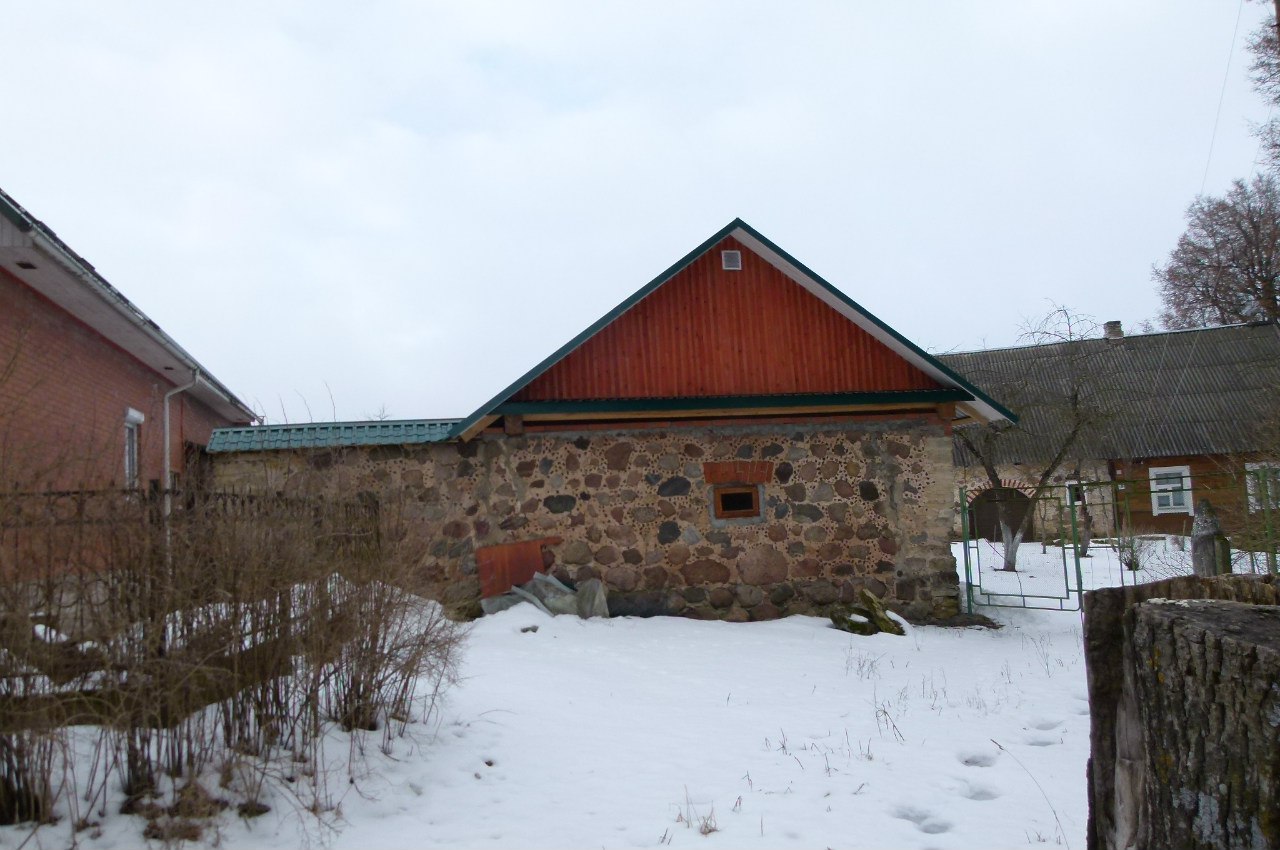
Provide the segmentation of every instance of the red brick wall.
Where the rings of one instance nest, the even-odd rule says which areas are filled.
[[[123,485],[124,418],[128,407],[144,413],[146,420],[139,427],[139,476],[142,486],[163,477],[163,395],[187,375],[169,377],[157,373],[22,283],[19,279],[0,268],[0,485],[32,489],[116,488]],[[170,403],[174,472],[183,471],[183,442],[206,444],[212,428],[230,423],[184,393]]]

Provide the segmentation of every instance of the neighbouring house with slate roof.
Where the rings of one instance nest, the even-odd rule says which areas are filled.
[[[1118,322],[1108,322],[1103,338],[941,355],[938,359],[1003,400],[1032,396],[1061,397],[1073,383],[1104,399],[1108,414],[1103,425],[1085,431],[1056,475],[1056,483],[1097,482],[1105,486],[1076,487],[1069,498],[1087,498],[1100,534],[1118,527],[1139,531],[1188,534],[1195,502],[1208,497],[1228,524],[1238,524],[1264,508],[1260,486],[1275,506],[1280,506],[1280,458],[1275,429],[1280,420],[1280,327],[1271,322],[1125,336]],[[1019,435],[1005,442],[996,463],[1007,493],[1029,492],[1044,463],[1065,432],[1067,421],[1050,406],[1020,405]],[[995,526],[987,478],[976,461],[957,441],[955,460],[971,499],[974,533],[990,538]]]
[[[481,594],[499,593],[520,575],[543,568],[567,582],[602,579],[613,614],[665,614],[745,620],[824,610],[867,589],[907,616],[945,618],[957,612],[958,580],[949,545],[955,486],[950,431],[955,422],[1010,419],[1014,415],[944,364],[917,347],[746,224],[736,219],[464,419],[222,428],[210,443],[217,485],[301,494],[361,495],[407,519],[407,544],[416,547],[424,576],[455,611],[477,613]]]
[[[178,477],[200,456],[214,427],[253,423],[255,414],[203,366],[43,223],[0,190],[0,479],[0,486],[20,490],[122,489],[161,488],[167,475]]]

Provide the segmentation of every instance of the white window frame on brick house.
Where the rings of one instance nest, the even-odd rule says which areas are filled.
[[[145,415],[139,411],[128,407],[124,419],[124,489],[138,489],[140,482],[139,447],[139,432],[140,426],[145,420]]]
[[[1173,514],[1193,514],[1192,483],[1189,465],[1162,467],[1149,467],[1149,474],[1152,515]],[[1161,505],[1161,499],[1166,499],[1169,504]],[[1177,480],[1169,480],[1177,475]]]
[[[1264,495],[1260,490],[1259,485],[1265,483],[1267,508],[1272,511],[1280,511],[1280,462],[1267,461],[1263,462],[1249,462],[1245,463],[1248,509],[1251,514],[1264,510]]]

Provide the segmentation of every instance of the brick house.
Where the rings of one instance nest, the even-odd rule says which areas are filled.
[[[363,494],[397,505],[428,577],[449,604],[475,612],[480,594],[494,592],[493,564],[517,571],[545,568],[567,581],[602,578],[614,614],[675,614],[745,620],[822,610],[867,588],[914,618],[947,617],[957,611],[957,577],[948,542],[955,480],[949,433],[955,421],[1008,419],[1010,413],[743,222],[736,219],[464,419],[270,426],[217,430],[210,445],[218,485],[298,493]]]
[[[214,427],[249,424],[256,419],[252,411],[53,232],[5,193],[0,192],[0,477],[4,486],[27,490],[49,490],[160,487],[167,466],[174,477],[187,472],[191,459],[200,455]]]

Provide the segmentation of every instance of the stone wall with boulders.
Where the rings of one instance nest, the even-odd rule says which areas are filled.
[[[360,492],[375,494],[384,510],[404,518],[408,544],[421,550],[421,568],[450,607],[476,612],[479,593],[474,551],[482,547],[547,536],[562,539],[547,549],[546,569],[567,582],[599,577],[607,584],[612,614],[668,614],[736,620],[769,619],[797,612],[823,613],[866,588],[902,614],[918,619],[945,618],[957,612],[958,582],[949,543],[955,491],[950,439],[939,422],[898,421],[707,427],[484,435],[465,443],[241,453],[214,456],[215,487],[350,497]],[[712,482],[732,480],[736,470],[760,488],[760,519],[716,519],[712,510]]]

